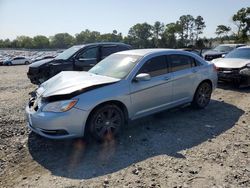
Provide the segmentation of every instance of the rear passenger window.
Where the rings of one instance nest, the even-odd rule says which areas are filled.
[[[159,57],[155,57],[147,61],[142,67],[138,73],[138,74],[142,73],[146,73],[150,74],[151,77],[160,76],[158,75],[166,74],[167,72],[167,68],[166,57],[164,56],[157,56]]]
[[[173,72],[186,69],[196,66],[196,62],[194,58],[184,55],[169,55],[168,57],[168,61],[170,66],[171,72]]]
[[[112,54],[119,51],[118,47],[116,46],[106,46],[102,47],[102,53],[101,58],[103,59],[111,54]]]

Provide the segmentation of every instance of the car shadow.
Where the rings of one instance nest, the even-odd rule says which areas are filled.
[[[133,164],[158,155],[166,155],[178,158],[186,158],[180,152],[198,145],[221,134],[234,126],[244,111],[230,104],[213,100],[205,110],[194,110],[190,107],[180,108],[162,112],[159,114],[140,119],[129,123],[122,133],[120,137],[116,139],[111,139],[101,144],[93,142],[89,144],[82,139],[56,141],[43,138],[31,132],[28,140],[28,148],[30,153],[34,160],[47,169],[54,175],[64,177],[75,179],[88,179],[116,172]]]

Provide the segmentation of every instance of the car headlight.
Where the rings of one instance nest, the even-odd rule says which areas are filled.
[[[78,100],[76,99],[72,99],[74,100],[67,100],[52,102],[47,104],[43,107],[42,111],[47,112],[65,112],[69,110],[74,107],[77,104]]]

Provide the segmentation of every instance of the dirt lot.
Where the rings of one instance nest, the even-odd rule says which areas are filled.
[[[102,187],[198,187],[250,187],[250,88],[235,90],[229,86],[222,86],[214,92],[210,105],[204,110],[197,111],[188,107],[172,110],[156,115],[141,119],[129,124],[118,139],[101,144],[95,143],[86,143],[83,139],[56,141],[45,139],[30,132],[26,127],[24,108],[29,97],[28,93],[36,87],[29,82],[26,76],[27,66],[22,66],[11,67],[0,67],[0,187]]]

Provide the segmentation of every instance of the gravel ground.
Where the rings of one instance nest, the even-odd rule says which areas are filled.
[[[26,127],[24,108],[29,97],[28,93],[36,88],[30,83],[26,76],[27,66],[14,66],[12,67],[0,67],[0,187],[65,187],[69,188],[78,187],[174,187],[178,188],[185,187],[233,187],[250,187],[250,92],[250,88],[236,90],[229,86],[221,86],[214,93],[210,104],[205,110],[194,110],[189,107],[175,109],[151,116],[132,122],[123,130],[123,134],[119,138],[101,144],[95,143],[87,143],[82,139],[55,141],[42,138],[29,131]]]

